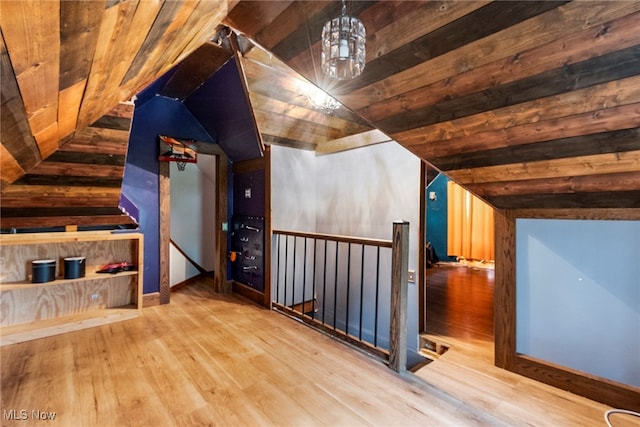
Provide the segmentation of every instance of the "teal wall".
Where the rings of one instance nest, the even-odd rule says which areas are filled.
[[[457,258],[447,256],[447,228],[448,224],[447,217],[447,184],[449,180],[445,175],[440,174],[426,187],[426,242],[431,242],[440,261],[449,262],[447,261],[455,262]],[[435,193],[436,200],[430,200],[430,193]]]

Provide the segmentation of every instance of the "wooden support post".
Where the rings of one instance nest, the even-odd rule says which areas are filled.
[[[390,340],[389,357],[389,367],[395,371],[401,373],[406,371],[407,353],[407,323],[408,291],[408,263],[409,241],[409,222],[393,222],[392,255],[391,300]]]
[[[227,237],[228,233],[226,229],[229,220],[227,211],[228,203],[227,187],[228,183],[228,160],[226,156],[222,155],[216,155],[216,171],[217,175],[216,192],[216,223],[215,244],[218,255],[214,270],[214,291],[220,293],[229,291],[227,284]]]
[[[170,303],[170,205],[170,166],[168,162],[159,162],[159,257],[159,298],[160,304],[166,304]]]
[[[494,307],[499,308],[494,311],[494,347],[495,366],[512,371],[516,363],[516,297],[515,293],[516,279],[515,275],[516,267],[515,251],[516,239],[516,219],[512,211],[494,210],[495,238]]]
[[[271,309],[272,299],[272,241],[273,237],[272,228],[271,191],[271,147],[266,145],[264,153],[265,193],[265,212],[264,249],[264,292],[263,307]]]

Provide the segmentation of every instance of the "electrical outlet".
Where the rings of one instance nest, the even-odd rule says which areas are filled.
[[[413,283],[415,283],[415,270],[409,270],[408,273],[408,282]]]

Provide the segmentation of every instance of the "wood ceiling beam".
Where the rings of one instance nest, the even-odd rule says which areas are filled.
[[[633,172],[640,170],[640,150],[590,155],[559,159],[543,160],[521,164],[515,164],[492,166],[471,169],[453,170],[447,171],[446,174],[461,185],[506,181],[512,181],[538,179],[552,179],[557,178]]]
[[[159,93],[160,95],[183,101],[193,93],[217,71],[233,56],[232,52],[225,49],[212,43],[205,43],[183,61]]]
[[[319,143],[316,148],[316,152],[318,155],[329,154],[352,149],[364,147],[385,142],[394,141],[388,136],[379,130],[376,129],[340,138],[337,139]]]

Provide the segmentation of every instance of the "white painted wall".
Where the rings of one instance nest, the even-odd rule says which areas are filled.
[[[517,352],[567,367],[640,388],[640,221],[607,221],[518,219],[516,223],[516,250]]]
[[[409,269],[417,270],[418,261],[418,241],[420,182],[420,160],[394,141],[324,156],[315,157],[314,153],[276,146],[272,147],[272,218],[275,228],[369,238],[392,239],[393,221],[405,220],[410,222],[410,240]],[[409,283],[409,348],[416,350],[418,345],[418,294],[416,284]],[[327,266],[332,270],[335,260],[330,247],[327,259]],[[389,276],[390,266],[383,266],[383,274]],[[381,305],[388,305],[388,301],[381,301]],[[388,324],[382,324],[382,328],[388,328]],[[388,294],[380,297],[388,299]]]
[[[305,231],[316,232],[316,157],[314,152],[278,146],[272,146],[272,169],[271,174],[272,190],[271,194],[272,200],[272,228],[277,229],[282,229],[290,231]]]
[[[209,272],[214,269],[216,256],[215,239],[215,216],[216,210],[215,199],[216,181],[215,156],[199,154],[197,163],[187,165],[184,171],[178,171],[176,164],[171,162],[170,178],[171,204],[171,239],[193,260]],[[174,285],[198,274],[198,270],[186,264],[190,264],[179,252],[172,249],[170,253],[170,284]]]
[[[317,157],[317,212],[316,227],[318,232],[371,238],[392,239],[392,221],[406,220],[411,222],[412,238],[412,252],[410,258],[416,258],[418,227],[420,187],[420,160],[394,141],[367,147]]]
[[[176,249],[172,244],[170,247],[170,260],[171,264],[170,273],[170,287],[183,282],[190,277],[198,276],[199,272],[194,265],[184,257],[181,252]]]

